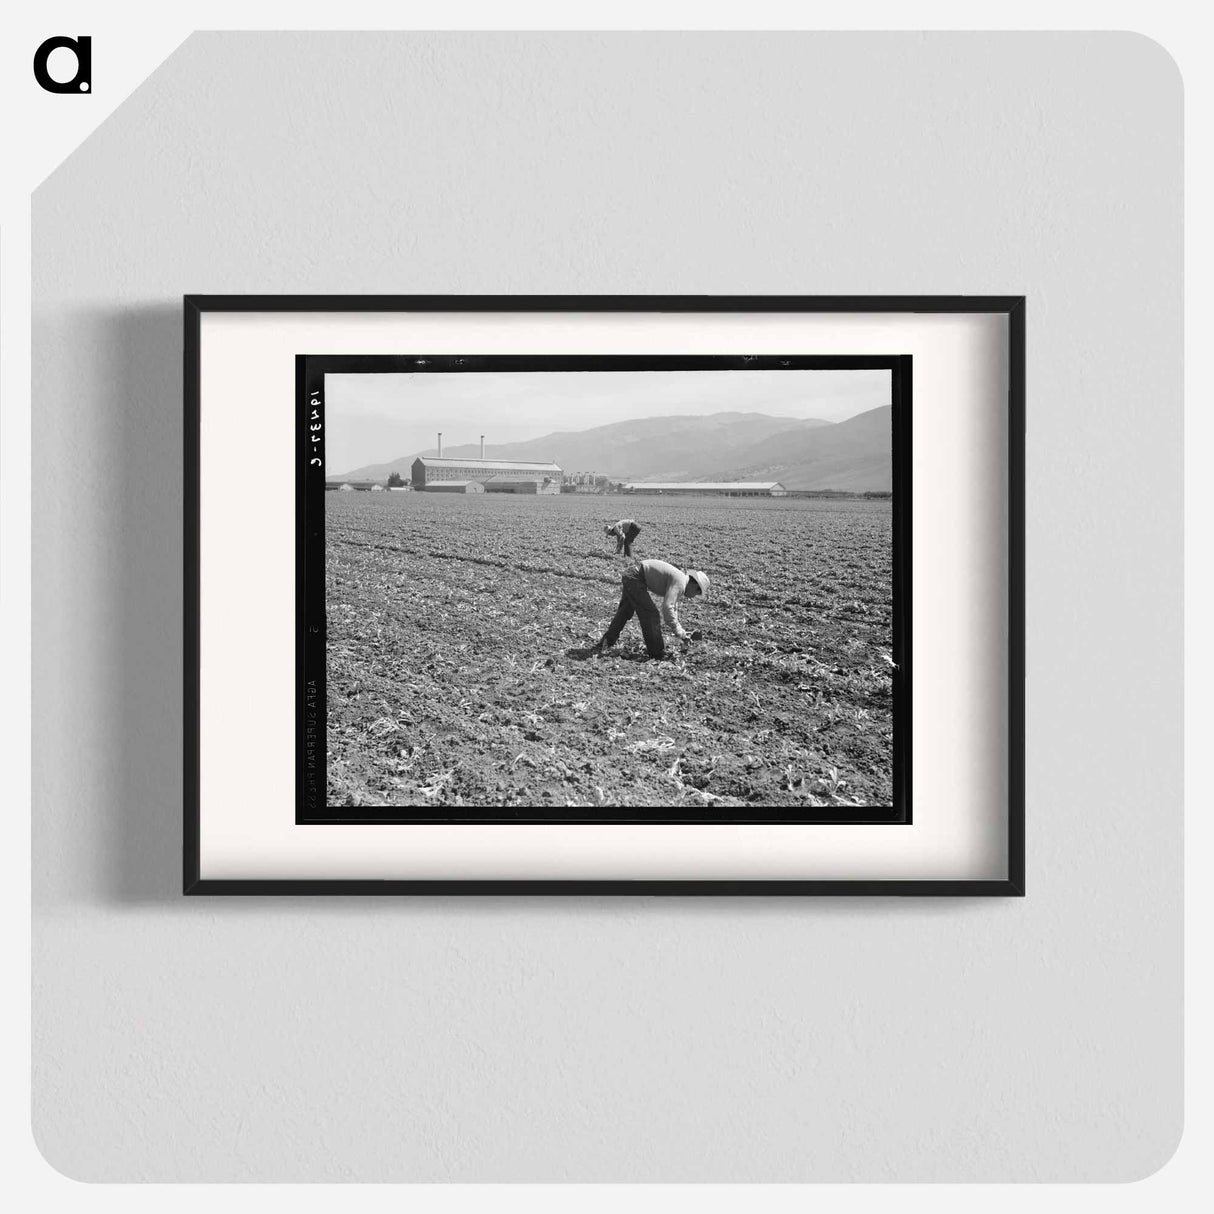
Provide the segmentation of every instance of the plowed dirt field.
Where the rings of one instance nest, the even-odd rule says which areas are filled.
[[[330,806],[519,807],[673,806],[681,809],[885,805],[892,801],[892,552],[890,503],[880,500],[671,498],[567,495],[556,497],[337,492],[326,494],[328,785]],[[600,660],[576,661],[566,651],[598,640],[615,610],[626,562],[602,527],[620,516],[634,517],[643,528],[633,554],[706,570],[712,579],[710,597],[683,603],[681,621],[704,636],[685,645],[668,636],[669,661],[647,661],[638,625],[631,621],[617,646]]]

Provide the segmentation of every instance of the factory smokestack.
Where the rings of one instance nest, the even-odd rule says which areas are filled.
[[[482,433],[480,437],[480,458],[483,462],[485,459],[485,437]]]
[[[438,457],[441,458],[442,456],[442,432],[438,432],[437,437]]]

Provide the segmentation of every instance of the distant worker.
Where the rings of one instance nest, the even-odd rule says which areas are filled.
[[[673,565],[661,560],[644,560],[636,563],[622,575],[622,596],[616,613],[603,638],[584,655],[598,657],[617,641],[629,619],[635,614],[640,624],[647,652],[651,658],[658,659],[664,657],[663,622],[682,640],[700,639],[700,632],[687,633],[678,618],[679,600],[708,594],[709,576],[698,570],[681,571]],[[660,613],[651,596],[656,596],[661,602]]]
[[[617,556],[621,551],[628,557],[632,557],[632,543],[641,532],[641,528],[631,519],[622,519],[605,527],[605,534],[617,537]]]

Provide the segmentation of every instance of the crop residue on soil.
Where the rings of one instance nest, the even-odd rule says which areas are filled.
[[[329,806],[672,806],[693,808],[889,805],[892,801],[892,539],[889,501],[841,499],[667,499],[568,495],[552,498],[334,492],[325,496]],[[669,661],[647,662],[636,621],[601,661],[572,661],[565,651],[599,639],[618,604],[620,575],[628,565],[602,527],[622,514],[635,516],[643,529],[634,553],[708,571],[713,595],[682,605],[681,622],[705,636],[685,647],[668,635]]]

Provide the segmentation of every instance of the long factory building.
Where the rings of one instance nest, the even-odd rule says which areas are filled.
[[[485,459],[485,436],[481,436],[481,458],[442,456],[442,433],[438,437],[438,456],[418,456],[413,462],[411,470],[413,489],[427,491],[468,492],[497,492],[548,495],[560,495],[563,470],[556,463],[497,460]]]
[[[633,482],[623,484],[623,490],[627,493],[665,495],[707,495],[785,497],[788,491],[779,481],[773,482]]]

